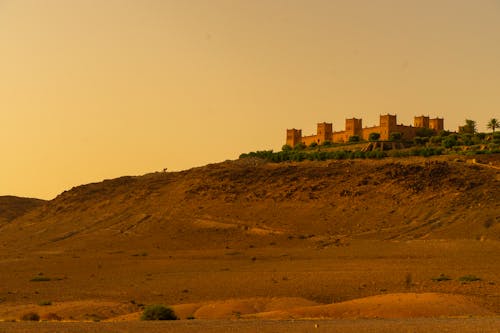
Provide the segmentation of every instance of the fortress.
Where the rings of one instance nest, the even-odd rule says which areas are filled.
[[[340,143],[348,142],[351,136],[357,136],[363,140],[368,140],[371,133],[380,133],[380,140],[389,140],[391,133],[401,133],[404,140],[412,140],[417,136],[417,132],[423,128],[433,130],[436,134],[440,131],[444,129],[444,122],[443,118],[435,118],[431,119],[427,116],[418,116],[414,117],[414,126],[408,126],[401,124],[397,124],[397,120],[396,115],[380,115],[380,121],[379,126],[369,127],[362,128],[362,119],[353,118],[345,120],[345,130],[334,132],[333,130],[332,123],[317,123],[317,135],[302,136],[302,129],[287,129],[287,133],[286,144],[292,147],[300,143],[302,143],[308,146],[313,142],[320,144],[325,142]]]

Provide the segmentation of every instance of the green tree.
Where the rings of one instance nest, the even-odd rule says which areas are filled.
[[[369,141],[378,141],[380,138],[380,133],[372,132],[374,133],[370,133],[369,136]]]
[[[435,131],[433,129],[427,128],[421,128],[416,131],[416,136],[421,137],[430,137],[434,135],[435,135]]]
[[[487,128],[492,130],[494,133],[497,128],[500,128],[500,124],[496,118],[491,118],[487,125]]]
[[[472,134],[476,133],[476,123],[474,120],[466,119],[465,121],[465,125],[459,127],[459,133],[463,134],[464,133]]]
[[[398,141],[402,139],[402,133],[398,132],[394,132],[390,133],[389,141],[390,140],[391,141]]]
[[[349,142],[358,142],[360,141],[360,137],[358,135],[354,135],[349,137]]]

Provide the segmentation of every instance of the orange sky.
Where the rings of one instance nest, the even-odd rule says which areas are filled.
[[[305,134],[313,134],[316,122],[333,122],[335,130],[343,130],[345,117],[361,117],[367,126],[378,124],[379,113],[397,113],[399,122],[410,124],[415,114],[445,117],[445,128],[454,130],[468,118],[475,119],[482,131],[489,119],[500,115],[500,0],[157,0],[0,0],[0,195],[32,196],[49,199],[76,185],[124,175],[137,175],[164,169],[177,170],[235,158],[242,152],[260,149],[279,149],[284,142],[286,128],[302,128]]]

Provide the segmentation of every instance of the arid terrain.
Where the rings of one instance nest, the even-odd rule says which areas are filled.
[[[272,164],[251,158],[214,164],[179,172],[159,172],[137,177],[124,177],[76,187],[48,202],[0,196],[0,321],[0,332],[162,332],[166,331],[241,332],[316,332],[337,330],[344,332],[440,332],[445,331],[500,332],[500,155],[477,155],[475,163],[465,157],[450,156],[373,160],[352,160]],[[182,320],[166,323],[138,321],[143,307],[150,304],[169,304]],[[18,322],[23,314],[36,311],[45,322]]]

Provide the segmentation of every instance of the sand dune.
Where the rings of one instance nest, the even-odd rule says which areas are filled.
[[[272,311],[264,313],[259,313],[252,317],[267,319],[277,319],[332,318],[402,318],[433,317],[476,316],[494,315],[493,313],[478,306],[465,297],[458,295],[431,293],[398,293],[394,294],[380,295],[333,304],[297,308],[286,311]]]

